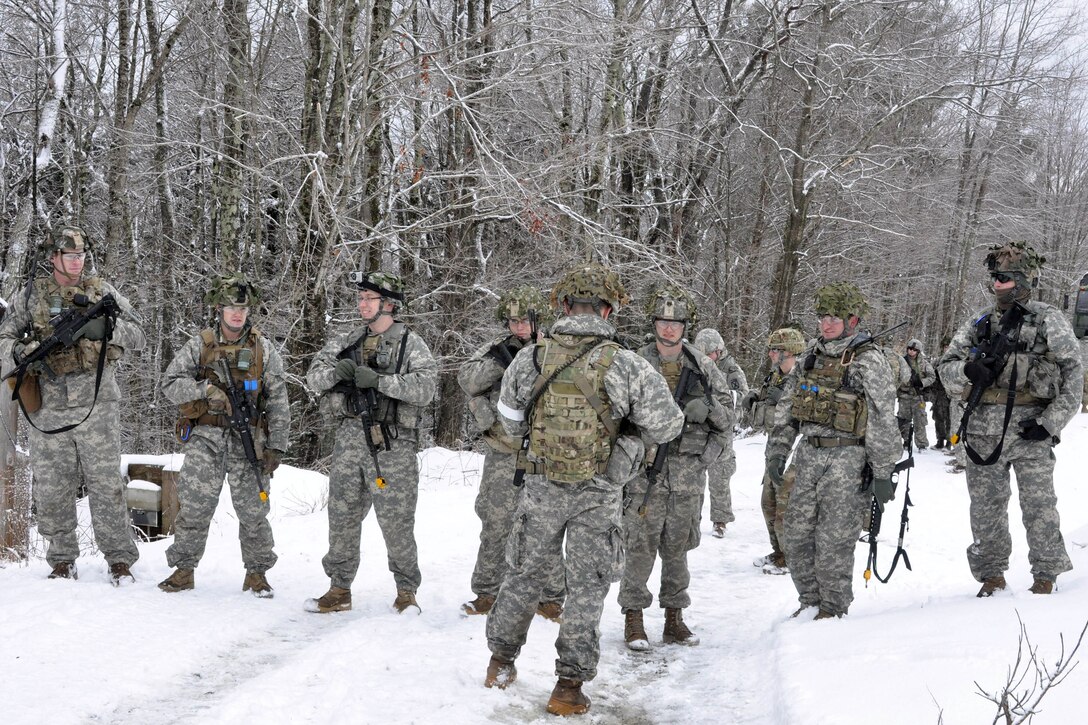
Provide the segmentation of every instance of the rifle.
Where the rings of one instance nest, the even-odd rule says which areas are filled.
[[[370,388],[364,391],[359,389],[352,383],[348,381],[343,381],[336,384],[333,389],[345,395],[352,414],[362,420],[367,448],[370,453],[375,472],[375,485],[380,489],[384,489],[387,483],[382,473],[378,456],[380,450],[391,450],[390,436],[384,424],[375,421],[378,402],[375,390]]]
[[[648,504],[652,491],[665,464],[670,446],[672,441],[667,441],[658,445],[653,462],[646,470],[647,486],[642,502],[638,509],[638,515],[644,518],[648,511]],[[682,370],[674,395],[674,401],[678,405],[687,393],[693,378],[699,376],[698,370],[690,366],[685,366]]]
[[[258,416],[246,393],[257,390],[257,380],[244,380],[245,391],[239,391],[234,383],[227,360],[221,358],[223,380],[231,408],[229,416],[230,428],[239,434],[246,458],[253,468],[261,501],[268,502],[268,494],[263,480],[260,462],[258,461],[251,427],[251,423],[256,423]]]
[[[864,345],[882,338],[907,325],[910,322],[906,320],[902,322],[887,328],[875,334],[871,334],[867,331],[861,331],[856,334],[842,354],[841,363],[845,365],[850,364],[852,361],[856,350]]]
[[[886,576],[882,577],[876,570],[877,560],[877,539],[881,526],[883,514],[875,495],[872,496],[870,506],[870,524],[867,536],[869,547],[867,565],[863,575],[867,587],[872,573],[881,583],[888,583],[901,557],[907,569],[912,570],[909,557],[903,545],[906,531],[909,525],[909,516],[908,507],[913,506],[910,496],[910,469],[914,467],[913,448],[914,425],[912,420],[906,458],[896,464],[892,471],[893,491],[897,486],[900,472],[906,471],[904,498],[901,516],[897,548],[891,567]],[[872,489],[873,471],[867,463],[863,472],[862,490]]]

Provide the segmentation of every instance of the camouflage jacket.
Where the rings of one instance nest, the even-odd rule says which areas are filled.
[[[628,422],[638,427],[644,437],[654,443],[669,441],[679,435],[684,425],[684,415],[674,402],[664,378],[644,359],[634,352],[622,349],[617,351],[604,376],[603,385],[608,398],[614,420]],[[526,411],[538,373],[534,356],[537,344],[522,349],[504,373],[498,409],[503,427],[512,438],[521,439],[528,430]],[[560,318],[552,328],[553,334],[596,335],[603,339],[614,339],[616,329],[605,320],[593,314],[581,314]],[[625,451],[631,459],[630,466],[637,469],[641,466],[644,450],[637,455],[626,447],[638,441],[631,436],[621,435],[611,457],[616,459],[618,451]],[[603,486],[615,485],[609,478],[597,476]],[[638,471],[628,471],[628,478]]]
[[[913,362],[905,355],[900,358],[909,373],[905,384],[901,382],[898,389],[898,394],[901,400],[905,400],[911,405],[915,405],[921,400],[925,390],[932,386],[936,380],[936,372],[934,367],[923,354],[919,353]],[[911,382],[916,372],[922,384],[922,391],[915,389]]]
[[[719,370],[725,374],[726,381],[728,389],[734,391],[743,396],[748,393],[749,387],[745,373],[733,357],[727,350],[723,350],[716,363]],[[731,394],[727,399],[732,399]]]
[[[508,367],[499,359],[505,357],[500,348],[506,345],[506,352],[516,354],[524,344],[514,335],[507,333],[497,336],[482,346],[467,360],[462,364],[458,372],[458,384],[469,398],[469,407],[475,427],[492,450],[503,453],[514,453],[518,448],[520,442],[509,436],[503,428],[496,411],[503,374]]]
[[[38,277],[15,297],[0,326],[0,361],[4,375],[14,367],[13,349],[16,343],[39,339],[40,334],[34,329],[49,319],[47,295],[52,292],[82,292],[95,303],[108,293],[113,295],[120,310],[109,346],[98,396],[99,401],[120,401],[120,390],[116,380],[116,361],[124,352],[141,350],[145,344],[145,338],[130,302],[112,286],[98,278],[86,278],[73,288],[60,288],[52,277]],[[60,374],[53,380],[47,374],[39,377],[42,409],[32,417],[40,427],[56,427],[79,422],[95,399],[96,361],[101,343],[81,339],[70,351],[83,353],[88,365],[82,369]]]
[[[268,339],[251,328],[247,328],[245,340],[240,340],[238,344],[246,347],[251,336],[257,335],[256,344],[261,345],[263,358],[258,405],[267,428],[266,447],[285,452],[289,443],[290,413],[283,361],[280,354]],[[163,394],[172,402],[179,405],[192,401],[206,398],[209,383],[200,369],[200,364],[203,342],[201,334],[196,334],[175,354],[165,373],[162,388]],[[216,339],[224,342],[216,329]]]
[[[1013,387],[1026,398],[1014,411],[1010,428],[1021,420],[1036,418],[1053,436],[1057,436],[1079,410],[1084,384],[1079,345],[1069,322],[1057,308],[1042,302],[1030,301],[1024,304],[1026,310],[1020,329],[1015,360],[1018,375]],[[970,391],[970,384],[963,371],[965,365],[980,342],[976,325],[986,314],[990,314],[995,332],[1002,312],[995,307],[983,311],[969,320],[959,329],[939,362],[940,376],[950,397],[966,399]],[[976,408],[969,422],[968,433],[1000,435],[1003,427],[1007,391],[1010,387],[1013,361],[1011,356],[992,389],[998,395],[994,402],[985,401]]]
[[[344,420],[355,416],[348,406],[347,396],[333,387],[339,382],[334,368],[340,359],[367,344],[374,345],[382,354],[382,363],[373,366],[380,376],[377,388],[383,410],[390,410],[385,401],[395,401],[389,414],[391,419],[384,422],[408,429],[418,429],[423,409],[433,400],[437,385],[437,365],[429,348],[419,335],[398,322],[380,335],[368,335],[369,328],[364,325],[333,337],[316,355],[307,373],[307,383],[312,390],[323,397],[323,409],[328,414]]]
[[[747,422],[753,429],[758,431],[769,430],[773,427],[776,409],[784,391],[788,374],[782,372],[776,365],[766,376],[759,388],[752,389],[745,399]]]
[[[848,367],[847,377],[849,385],[863,396],[868,414],[864,441],[866,455],[875,477],[884,478],[889,476],[902,451],[902,441],[895,415],[895,386],[887,360],[878,348],[863,344],[855,353],[853,360]],[[783,393],[776,411],[774,427],[769,435],[766,456],[787,458],[797,435],[823,437],[842,437],[843,433],[829,425],[796,421],[792,414],[793,398],[807,359],[810,355],[821,355],[839,359],[855,336],[828,341],[817,339],[799,356],[797,363],[787,377]]]

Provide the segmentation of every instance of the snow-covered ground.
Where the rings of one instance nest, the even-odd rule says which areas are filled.
[[[536,617],[518,665],[519,680],[505,692],[482,687],[488,657],[482,617],[460,617],[459,604],[472,597],[469,586],[480,524],[472,511],[481,458],[434,448],[423,453],[417,532],[422,572],[421,616],[399,616],[390,609],[395,593],[374,516],[364,522],[363,564],[353,589],[355,610],[335,615],[306,614],[301,603],[328,588],[319,562],[326,550],[325,477],[283,466],[272,483],[273,519],[279,562],[269,574],[276,598],[261,601],[240,590],[243,577],[232,506],[224,493],[193,592],[165,595],[154,586],[169,573],[164,554],[168,541],[141,544],[135,585],[116,589],[108,585],[105,564],[97,553],[81,557],[79,581],[49,581],[44,560],[0,568],[0,723],[207,723],[270,722],[409,723],[554,722],[543,710],[552,685],[557,625]],[[1015,496],[1011,513],[1014,550],[1008,590],[988,600],[977,600],[963,551],[970,542],[964,476],[945,472],[948,459],[938,451],[921,452],[911,478],[913,506],[907,542],[913,572],[900,566],[889,584],[862,584],[867,548],[857,545],[854,603],[847,619],[816,622],[789,619],[797,598],[789,577],[763,576],[751,561],[769,550],[759,505],[763,436],[737,440],[738,470],[732,485],[736,519],[722,540],[711,538],[706,520],[702,545],[691,553],[693,604],[684,617],[703,641],[695,648],[661,645],[662,611],[647,609],[647,629],[656,645],[649,655],[629,653],[622,643],[622,619],[612,589],[602,623],[600,676],[586,687],[594,706],[586,721],[598,723],[904,723],[991,723],[996,707],[978,694],[978,687],[1000,691],[1017,656],[1021,620],[1040,659],[1049,664],[1071,648],[1088,618],[1088,491],[1082,467],[1088,458],[1088,415],[1078,415],[1064,433],[1056,474],[1063,532],[1076,568],[1060,578],[1055,596],[1034,596]],[[1084,723],[1081,695],[1088,686],[1088,668],[1079,667],[1044,699],[1038,723]],[[886,517],[880,552],[882,574],[892,560],[900,497]]]

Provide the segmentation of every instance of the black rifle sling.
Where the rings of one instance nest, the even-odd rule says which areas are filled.
[[[967,436],[966,425],[964,425],[964,439],[965,451],[972,462],[980,466],[994,465],[1000,457],[1012,414],[1016,395],[1017,365],[1016,349],[1019,345],[1019,333],[1023,320],[1023,313],[1018,314],[1013,311],[1020,309],[1019,304],[1009,310],[1007,320],[1003,317],[999,333],[1007,337],[1015,333],[1016,337],[1012,351],[1013,364],[1010,373],[1010,386],[1007,393],[1000,441],[985,459],[971,446]],[[1002,371],[998,370],[997,375]]]

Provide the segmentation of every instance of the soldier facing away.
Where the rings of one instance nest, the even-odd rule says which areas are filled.
[[[709,466],[707,478],[710,497],[710,514],[713,527],[711,534],[717,538],[723,538],[727,524],[736,520],[732,508],[730,481],[736,470],[736,456],[731,444],[723,451],[722,455]],[[733,357],[726,349],[723,338],[717,330],[708,327],[698,332],[694,341],[694,346],[709,357],[725,375],[730,392],[727,401],[731,414],[734,410],[733,394],[744,396],[748,394],[749,388],[745,374]]]
[[[229,483],[233,506],[238,518],[242,557],[246,572],[241,589],[263,599],[274,596],[265,574],[276,563],[267,496],[261,497],[288,446],[290,413],[282,358],[269,339],[252,326],[251,313],[259,301],[259,293],[241,272],[218,279],[203,301],[216,309],[216,323],[191,338],[173,358],[164,376],[163,391],[166,397],[180,406],[178,431],[185,457],[178,484],[180,508],[175,524],[175,540],[167,551],[167,563],[176,569],[158,588],[171,593],[195,588],[195,570],[204,554],[209,529],[226,476]],[[254,452],[261,464],[259,473],[247,456],[240,433],[230,428],[232,407],[227,392],[227,373],[255,415],[250,423]]]
[[[911,339],[908,343],[903,359],[909,369],[909,380],[898,387],[898,410],[897,414],[899,427],[903,439],[904,447],[908,446],[912,422],[914,435],[914,445],[920,450],[925,450],[929,445],[926,427],[928,422],[925,407],[925,391],[936,382],[936,370],[923,353],[921,340]]]
[[[116,363],[125,352],[141,350],[146,342],[129,301],[96,274],[86,274],[85,260],[92,247],[82,229],[67,225],[48,235],[42,250],[48,255],[49,273],[35,278],[14,299],[0,327],[0,359],[8,371],[53,334],[59,317],[78,308],[88,308],[111,294],[120,313],[115,321],[104,315],[89,320],[73,335],[74,344],[55,351],[24,379],[19,391],[36,390],[35,404],[27,407],[30,396],[19,395],[30,426],[29,435],[34,476],[32,495],[38,518],[38,531],[47,541],[46,561],[52,566],[51,579],[76,579],[78,555],[76,499],[81,470],[89,493],[95,542],[108,564],[110,582],[115,586],[134,581],[130,568],[140,556],[131,535],[124,485],[120,475],[120,391],[116,379]]]
[[[818,607],[816,620],[845,616],[853,598],[851,581],[856,540],[871,495],[876,497],[881,507],[894,495],[891,474],[902,447],[895,419],[895,388],[889,367],[881,351],[858,336],[857,325],[869,307],[855,284],[840,283],[823,286],[815,294],[820,336],[810,345],[791,374],[779,404],[766,452],[767,476],[781,481],[787,456],[798,433],[803,437],[795,454],[797,476],[785,516],[785,554],[801,605],[794,613],[795,618],[809,607]],[[860,489],[866,464],[872,469],[872,492]]]
[[[986,258],[995,304],[964,324],[957,332],[940,362],[940,374],[950,394],[969,400],[972,391],[981,390],[978,406],[963,413],[967,420],[961,444],[968,458],[966,467],[973,541],[966,551],[971,573],[982,585],[977,596],[985,598],[1006,587],[1005,576],[1011,551],[1007,506],[1011,495],[1010,469],[1015,469],[1033,579],[1030,592],[1050,595],[1057,577],[1073,568],[1061,533],[1053,475],[1055,460],[1053,449],[1063,429],[1077,412],[1083,389],[1081,355],[1071,325],[1060,311],[1046,303],[1029,300],[1044,261],[1027,242],[1017,241],[991,247]]]
[[[643,611],[654,600],[647,584],[656,559],[661,558],[659,606],[665,609],[664,642],[695,646],[700,640],[683,621],[682,610],[690,605],[687,552],[698,546],[703,493],[708,467],[732,448],[733,420],[728,382],[712,360],[684,340],[686,327],[697,322],[696,304],[686,290],[669,283],[651,291],[646,310],[652,321],[655,339],[637,352],[664,376],[674,400],[684,411],[685,423],[680,436],[669,442],[663,466],[653,482],[645,472],[632,481],[627,495],[633,500],[622,517],[628,554],[617,601],[625,615],[625,642],[630,649],[642,652],[651,648],[644,626]]]
[[[311,389],[326,398],[325,405],[338,420],[329,479],[329,551],[321,562],[331,581],[329,590],[319,598],[306,600],[306,611],[322,613],[351,610],[351,586],[360,564],[361,524],[373,505],[387,549],[388,564],[397,588],[393,608],[400,613],[412,608],[419,612],[415,594],[421,582],[414,529],[418,490],[419,430],[423,409],[434,398],[437,382],[437,366],[430,350],[421,337],[394,316],[405,306],[404,283],[398,275],[379,271],[353,274],[349,277],[358,290],[358,310],[364,324],[331,339],[314,358],[306,378]]]
[[[553,304],[566,314],[555,323],[549,338],[521,350],[504,374],[498,410],[507,433],[517,439],[529,433],[529,463],[537,474],[527,476],[507,554],[511,563],[487,622],[487,637],[491,655],[484,686],[504,688],[517,679],[514,662],[526,640],[527,631],[553,563],[561,556],[565,538],[567,602],[556,642],[558,679],[546,709],[552,714],[569,715],[587,712],[591,703],[582,690],[582,682],[594,679],[599,658],[599,625],[605,596],[624,565],[621,532],[622,487],[640,471],[645,452],[640,438],[621,429],[625,421],[638,427],[649,442],[660,443],[675,437],[683,427],[684,415],[674,403],[664,380],[645,359],[615,343],[615,329],[607,319],[628,297],[616,273],[594,263],[570,271],[552,291]]]
[[[938,374],[933,384],[927,390],[927,398],[931,403],[936,439],[935,449],[944,450],[951,445],[949,440],[951,436],[950,425],[950,399]],[[946,349],[951,340],[949,337],[943,337],[940,350]]]
[[[507,330],[477,350],[461,367],[458,373],[458,384],[469,397],[469,407],[474,422],[488,447],[484,459],[479,491],[475,503],[475,510],[481,521],[480,545],[470,585],[477,598],[461,606],[468,615],[487,614],[493,605],[506,568],[505,549],[523,487],[513,485],[515,464],[521,441],[508,435],[502,426],[496,410],[503,374],[521,348],[533,341],[535,325],[551,324],[551,315],[547,301],[538,289],[528,284],[509,290],[501,296],[496,311],[497,318]],[[562,560],[557,560],[542,594],[537,613],[558,623],[565,593]]]

